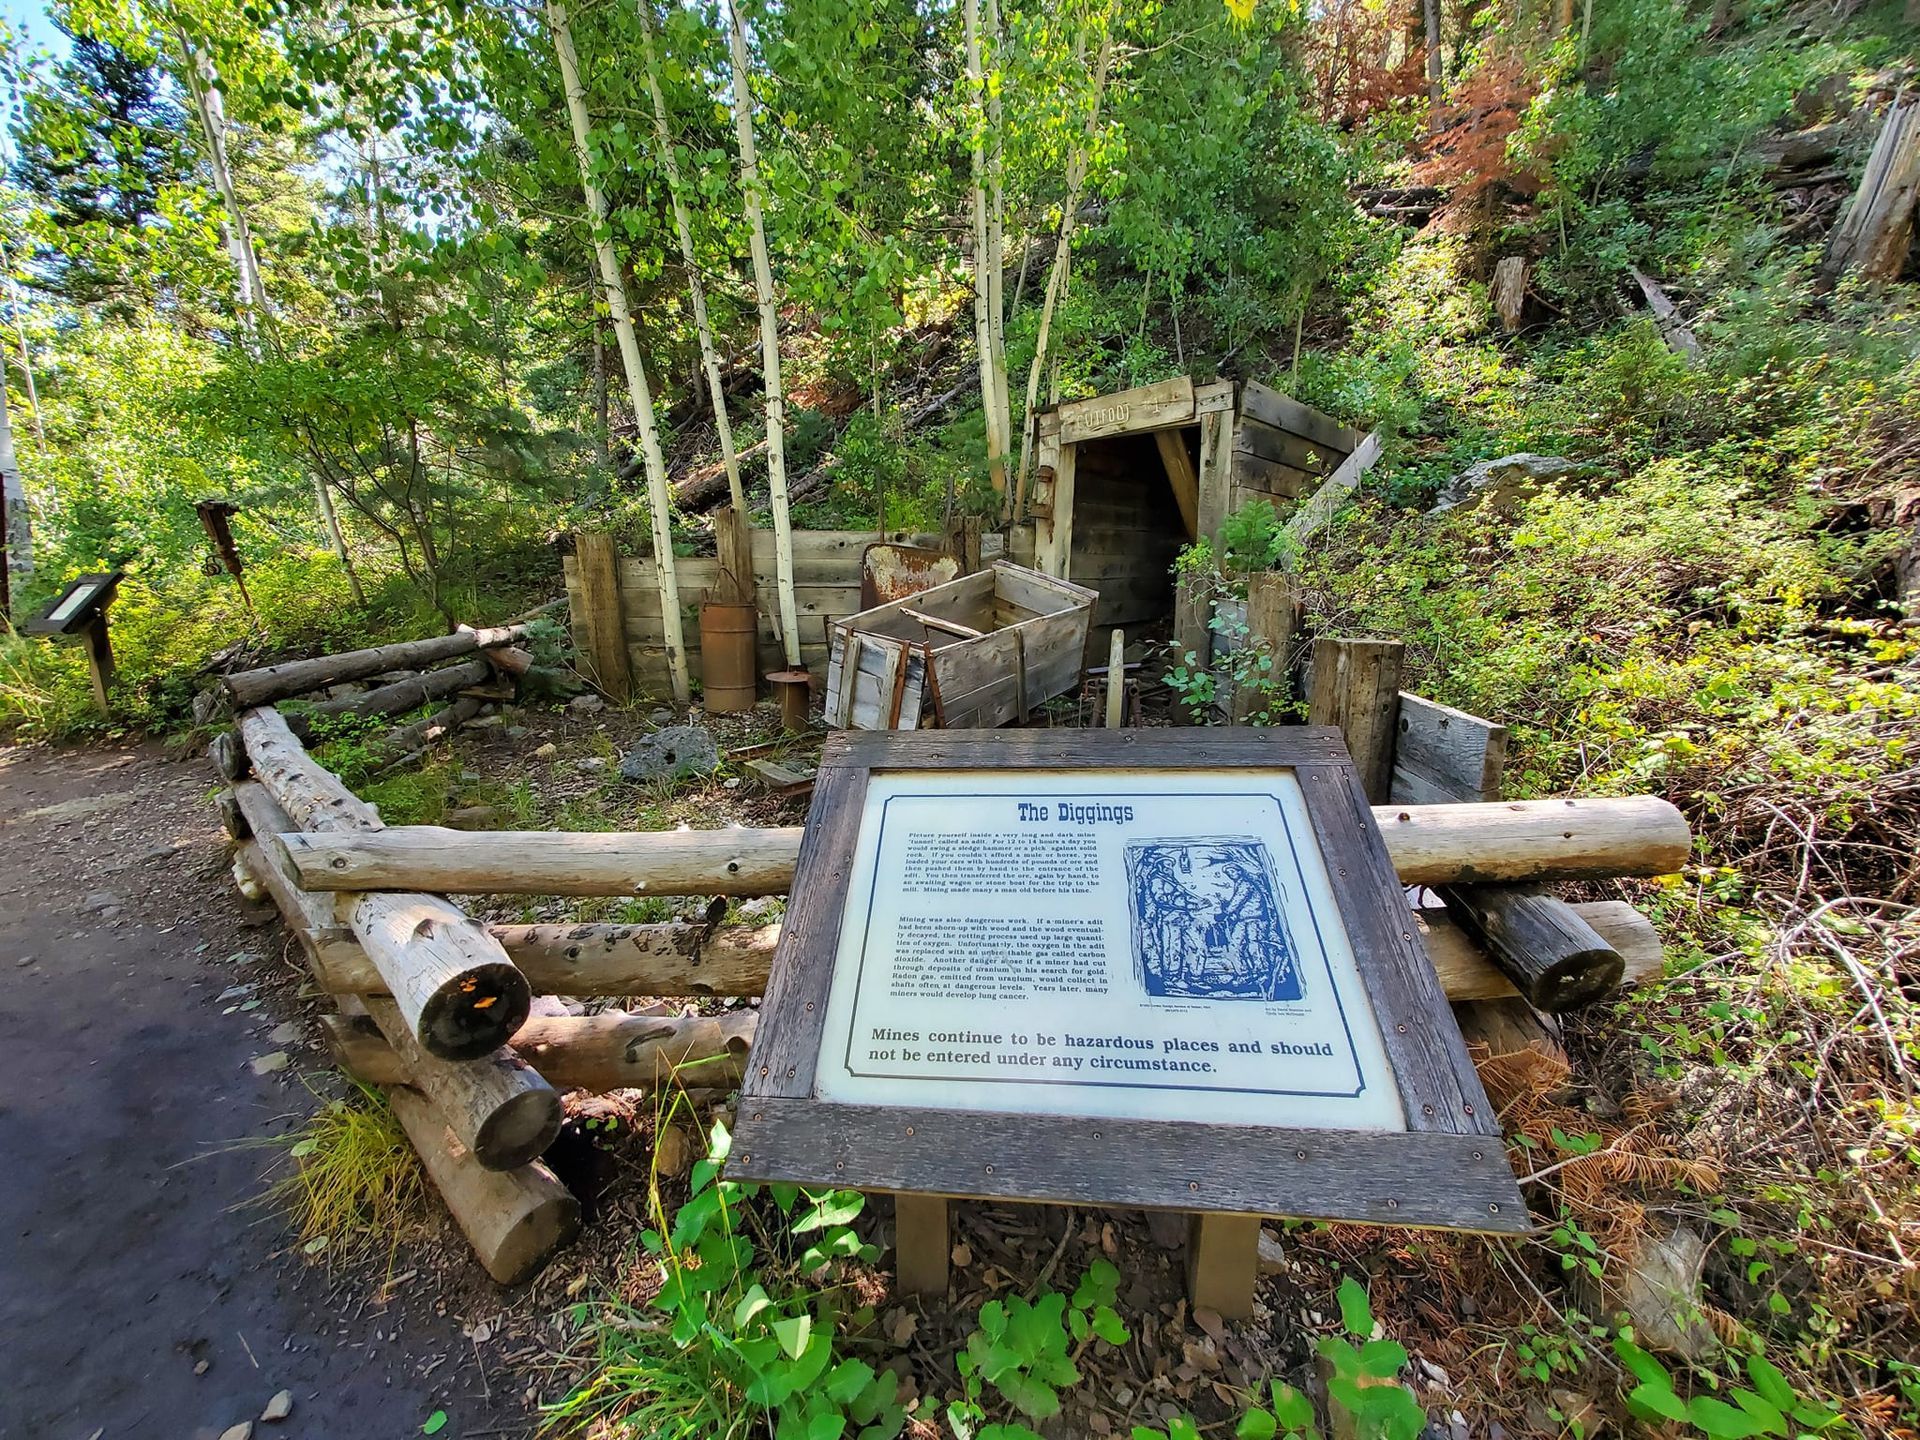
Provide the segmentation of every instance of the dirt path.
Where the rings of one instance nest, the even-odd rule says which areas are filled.
[[[283,1133],[318,1103],[298,1074],[319,1064],[307,1033],[277,1041],[271,970],[281,964],[279,932],[245,928],[229,882],[205,764],[169,762],[156,746],[119,750],[0,750],[0,1261],[0,1440],[107,1440],[136,1436],[215,1440],[232,1425],[257,1418],[276,1391],[293,1392],[291,1419],[255,1427],[255,1437],[409,1437],[439,1408],[449,1412],[440,1436],[528,1434],[519,1399],[490,1390],[473,1344],[425,1298],[384,1307],[353,1279],[330,1291],[327,1273],[288,1253],[285,1222],[256,1205],[273,1152],[233,1144]],[[286,1049],[294,1064],[282,1074],[255,1076],[250,1060]],[[228,987],[256,982],[266,999],[251,1011]]]

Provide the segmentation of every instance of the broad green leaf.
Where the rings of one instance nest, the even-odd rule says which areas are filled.
[[[1371,1336],[1376,1325],[1366,1290],[1350,1276],[1343,1279],[1337,1291],[1337,1299],[1345,1328],[1353,1336],[1364,1339]]]
[[[449,1417],[445,1409],[436,1409],[428,1418],[421,1427],[421,1433],[430,1436],[436,1434],[447,1425]]]
[[[805,1349],[812,1330],[812,1319],[810,1315],[803,1314],[799,1316],[773,1322],[771,1328],[785,1352],[797,1361]]]
[[[1236,1440],[1273,1440],[1279,1428],[1273,1414],[1264,1409],[1256,1407],[1243,1416],[1235,1428]]]

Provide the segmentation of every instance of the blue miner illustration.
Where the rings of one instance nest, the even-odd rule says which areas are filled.
[[[1136,979],[1150,997],[1298,1002],[1303,995],[1298,955],[1282,909],[1285,894],[1264,841],[1250,837],[1192,837],[1131,842],[1126,849]]]

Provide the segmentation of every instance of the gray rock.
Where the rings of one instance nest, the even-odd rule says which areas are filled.
[[[1287,1267],[1284,1249],[1278,1235],[1264,1226],[1259,1232],[1257,1245],[1259,1274],[1270,1275],[1286,1272]]]
[[[1700,1281],[1707,1248],[1703,1238],[1682,1225],[1664,1235],[1648,1235],[1628,1259],[1628,1267],[1620,1291],[1625,1316],[1631,1320],[1637,1341],[1648,1349],[1673,1354],[1698,1362],[1711,1356],[1718,1347],[1717,1338],[1700,1314]]]
[[[291,1391],[283,1389],[270,1399],[260,1418],[264,1422],[275,1422],[286,1419],[291,1413],[293,1406],[293,1396]]]
[[[468,721],[466,727],[470,730],[479,730],[505,728],[505,718],[498,714],[487,714]]]
[[[498,828],[499,812],[496,807],[488,805],[472,805],[449,810],[444,817],[444,824],[449,828],[474,831]]]
[[[124,903],[121,897],[109,891],[91,892],[83,898],[82,906],[83,910],[96,913],[105,913],[119,909]]]
[[[247,1421],[230,1427],[221,1433],[219,1440],[249,1440],[253,1432],[253,1422]]]
[[[624,778],[634,781],[673,779],[710,774],[718,767],[719,759],[716,744],[710,732],[700,726],[671,726],[644,737],[621,759],[619,769]]]
[[[742,902],[738,908],[737,913],[741,923],[756,924],[775,915],[781,907],[781,902],[773,897],[758,897]]]
[[[649,713],[649,723],[658,726],[669,726],[675,718],[673,712],[666,708],[658,708]]]
[[[592,713],[604,710],[606,702],[600,695],[592,693],[585,693],[574,697],[568,704],[568,710],[577,713]]]
[[[1571,460],[1522,452],[1479,462],[1449,479],[1443,486],[1431,509],[1431,513],[1440,513],[1476,504],[1503,507],[1536,488],[1539,484],[1560,479],[1578,472],[1583,467]]]
[[[514,741],[520,741],[525,739],[533,732],[525,725],[509,725],[502,731],[505,738]]]
[[[290,1020],[282,1023],[274,1028],[268,1035],[268,1042],[277,1045],[291,1045],[301,1038],[301,1028],[299,1022]]]
[[[580,759],[574,762],[575,771],[585,774],[590,774],[602,772],[607,768],[608,762],[604,757],[593,756]]]
[[[248,1063],[253,1074],[262,1077],[286,1069],[290,1058],[284,1051],[275,1051],[268,1054],[256,1057]]]

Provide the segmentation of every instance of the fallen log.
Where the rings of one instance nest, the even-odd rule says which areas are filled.
[[[409,759],[479,715],[486,703],[474,696],[462,696],[419,721],[390,731],[381,741],[383,751],[398,756],[402,760]]]
[[[393,887],[447,892],[559,895],[772,895],[789,890],[802,832],[800,827],[633,833],[455,831],[436,827],[396,827],[369,834],[304,834],[279,837],[303,886],[313,891]],[[1391,858],[1404,885],[1585,879],[1674,873],[1685,863],[1691,841],[1687,825],[1677,808],[1654,797],[1373,807]]]
[[[321,657],[286,662],[220,677],[223,688],[237,708],[249,708],[298,695],[324,686],[398,670],[423,668],[439,661],[506,644],[520,638],[526,631],[525,623],[486,629],[464,630],[448,635],[380,646]]]
[[[539,1073],[511,1049],[504,1047],[478,1059],[459,1062],[443,1060],[422,1050],[391,998],[366,997],[367,1016],[381,1033],[410,1082],[431,1100],[456,1137],[487,1170],[513,1170],[541,1157],[558,1133],[563,1119],[559,1095]]]
[[[780,930],[779,925],[710,927],[695,923],[670,922],[657,924],[495,925],[488,928],[536,991],[563,995],[754,996],[764,992]],[[315,972],[322,985],[330,993],[379,994],[385,985],[376,968],[346,934],[344,947],[327,946]]]
[[[600,1092],[623,1089],[654,1090],[674,1082],[704,1089],[731,1089],[742,1081],[758,1013],[744,1010],[717,1017],[643,1016],[611,1011],[587,1016],[535,1016],[513,1037],[512,1048],[555,1087]],[[380,1030],[360,1017],[334,1016],[325,1020],[337,1062],[351,1077],[371,1085],[407,1084],[409,1069]]]
[[[292,730],[285,716],[271,707],[249,709],[238,717],[237,729],[254,774],[297,828],[345,831],[379,831],[383,826],[376,810],[353,793],[337,776],[314,760]]]
[[[502,1285],[520,1284],[536,1275],[558,1249],[571,1242],[581,1227],[579,1202],[545,1165],[536,1162],[511,1171],[488,1170],[459,1141],[432,1103],[415,1090],[400,1086],[390,1092],[391,1105],[449,1210],[491,1278]]]
[[[310,738],[315,719],[329,719],[343,716],[368,717],[398,714],[487,681],[494,675],[494,667],[482,659],[427,672],[356,695],[317,704],[304,713],[297,712],[286,715],[289,730],[303,742]]]
[[[501,947],[482,926],[438,896],[413,893],[369,893],[340,903],[350,926],[424,1050],[447,1060],[472,1060],[498,1049],[527,1016],[532,990]],[[382,834],[377,813],[309,755],[276,710],[259,707],[241,714],[237,725],[260,783],[294,824],[339,833]],[[270,833],[254,830],[263,848],[274,846]]]
[[[1439,895],[1462,931],[1477,942],[1490,961],[1511,979],[1518,993],[1537,1009],[1551,1013],[1582,1006],[1616,989],[1624,972],[1625,960],[1570,904],[1534,886],[1460,885],[1438,887]]]
[[[576,996],[758,996],[765,992],[780,932],[780,926],[707,928],[698,924],[671,923],[655,925],[499,926],[490,927],[532,985],[541,991]],[[1443,908],[1416,909],[1414,915],[1428,954],[1450,1002],[1511,998],[1520,992]],[[1623,958],[1623,984],[1638,985],[1658,977],[1663,963],[1662,946],[1651,922],[1624,900],[1576,903],[1571,908]],[[338,995],[379,995],[383,983],[377,971],[346,934],[339,946],[323,945],[315,970],[323,989]]]

